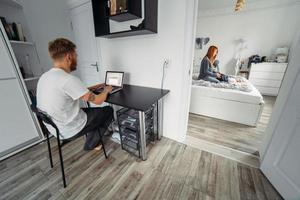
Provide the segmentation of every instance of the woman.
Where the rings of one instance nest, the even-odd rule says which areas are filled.
[[[202,79],[208,81],[218,83],[222,80],[222,75],[223,74],[219,73],[218,65],[218,61],[216,59],[218,52],[218,48],[215,46],[210,46],[206,55],[202,60],[200,69],[200,73],[198,79]]]

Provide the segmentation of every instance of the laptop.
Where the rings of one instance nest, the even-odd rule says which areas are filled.
[[[112,91],[109,93],[112,94],[119,91],[123,88],[123,82],[124,72],[114,71],[106,71],[105,81],[105,85],[108,86],[108,85],[113,87]],[[99,87],[101,88],[98,88],[93,92],[100,93],[104,90],[104,87]]]

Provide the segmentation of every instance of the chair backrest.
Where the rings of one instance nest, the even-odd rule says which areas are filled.
[[[31,110],[35,113],[40,120],[43,120],[41,121],[50,125],[56,130],[58,136],[59,134],[59,130],[56,125],[51,118],[47,113],[41,110],[34,105],[32,103],[31,108]]]

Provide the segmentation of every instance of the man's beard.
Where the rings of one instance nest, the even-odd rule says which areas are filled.
[[[71,71],[75,71],[77,68],[77,60],[76,59],[72,59],[72,64],[71,62],[70,69]]]

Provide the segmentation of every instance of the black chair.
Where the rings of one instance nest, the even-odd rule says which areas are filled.
[[[57,141],[59,153],[60,162],[62,175],[63,182],[64,188],[67,186],[66,183],[64,168],[62,153],[61,147],[77,138],[72,138],[72,140],[61,140],[60,138],[60,134],[59,130],[56,125],[48,114],[44,112],[39,109],[34,105],[31,105],[31,108],[34,113],[36,113],[37,116],[41,126],[43,132],[46,136],[48,149],[49,155],[50,165],[52,169],[53,167],[53,163],[51,149],[49,137],[49,132],[45,125],[44,126],[43,122],[48,124],[52,126],[56,131],[57,137]],[[100,136],[100,142],[102,146],[104,154],[106,159],[108,158],[104,145],[102,138],[102,136],[100,130],[98,130],[98,132]]]

